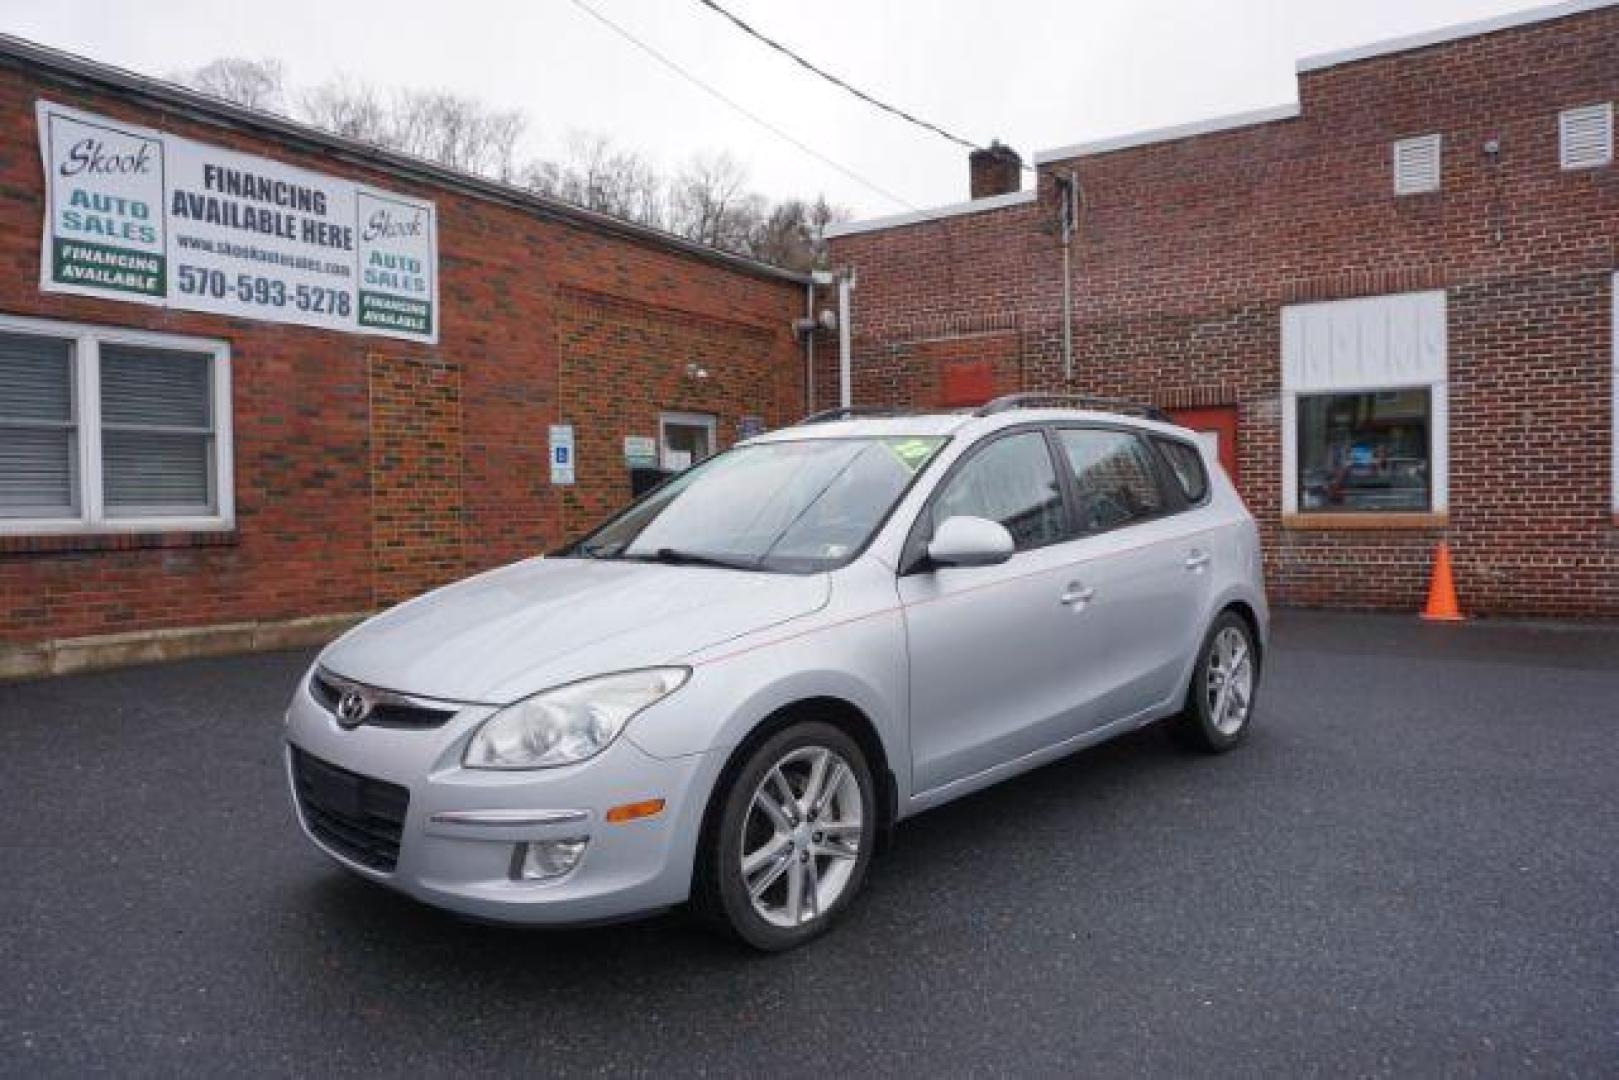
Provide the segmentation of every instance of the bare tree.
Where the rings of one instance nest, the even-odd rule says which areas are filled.
[[[667,219],[663,179],[653,165],[638,153],[617,147],[611,139],[601,134],[575,131],[567,139],[565,160],[531,162],[523,172],[522,183],[540,193],[598,211],[656,227],[665,227]]]
[[[397,150],[392,119],[389,109],[375,90],[367,85],[339,78],[322,84],[300,95],[297,101],[297,115],[308,123],[344,137]]]
[[[828,259],[827,227],[835,223],[851,220],[852,214],[848,208],[829,203],[823,193],[806,206],[805,220],[811,239],[811,260],[800,269],[820,268],[827,265]]]
[[[726,152],[700,154],[694,157],[674,180],[670,196],[671,228],[691,240],[732,251],[744,251],[766,208],[766,200],[747,191],[745,169]]]
[[[196,69],[177,73],[172,77],[175,81],[206,94],[250,108],[270,112],[282,112],[285,108],[285,68],[279,60],[227,57],[218,59]]]
[[[833,221],[845,219],[848,211],[831,206],[822,196],[812,201],[791,198],[775,204],[755,224],[747,240],[746,253],[763,261],[798,270],[808,270],[824,265],[826,258],[825,228]]]
[[[521,111],[492,109],[474,99],[443,90],[409,91],[398,93],[392,107],[393,142],[398,149],[456,169],[504,180],[511,180],[517,171],[516,149],[527,123]]]
[[[370,85],[338,78],[316,87],[299,98],[298,113],[303,120],[340,135],[427,159],[450,168],[509,181],[518,174],[517,147],[526,126],[526,118],[520,111],[493,109],[469,97],[442,90],[404,90],[387,99]]]

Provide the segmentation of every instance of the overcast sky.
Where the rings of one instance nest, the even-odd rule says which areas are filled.
[[[977,142],[999,137],[1029,156],[1036,150],[1294,101],[1296,58],[1537,6],[1525,0],[822,0],[809,4],[764,0],[720,0],[740,16],[855,84]],[[771,196],[824,193],[862,218],[906,209],[784,142],[682,80],[565,0],[392,0],[388,3],[294,0],[238,5],[204,0],[0,0],[0,29],[141,73],[162,75],[225,55],[282,59],[295,86],[343,75],[385,86],[442,86],[529,113],[528,153],[555,154],[569,129],[600,130],[672,171],[696,149],[725,148],[746,165],[753,187]],[[859,103],[763,47],[693,0],[582,0],[766,119],[888,192],[920,207],[966,198],[966,151]]]

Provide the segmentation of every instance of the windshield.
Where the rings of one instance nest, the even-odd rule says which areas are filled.
[[[659,488],[563,553],[570,556],[717,565],[787,572],[809,572],[841,566],[862,549],[906,489],[946,441],[941,437],[893,437],[864,439],[826,439],[764,443],[736,448],[703,462]]]

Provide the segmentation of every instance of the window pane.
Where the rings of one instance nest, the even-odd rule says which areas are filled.
[[[213,513],[211,367],[210,355],[106,344],[101,346],[102,446],[104,502],[109,515],[164,515]]]
[[[73,400],[72,344],[62,339],[0,333],[0,517],[71,517],[77,514],[76,453]]]
[[[999,439],[974,455],[952,478],[934,505],[932,519],[935,526],[953,516],[975,516],[998,522],[1010,531],[1019,551],[1058,541],[1064,537],[1063,511],[1058,480],[1042,433],[1033,432]]]
[[[1196,448],[1173,439],[1155,439],[1154,441],[1168,462],[1182,492],[1188,501],[1195,504],[1201,502],[1208,492],[1208,479],[1201,456]],[[1217,444],[1209,449],[1217,453]]]
[[[133,425],[211,429],[210,358],[207,354],[183,353],[105,344],[101,346],[102,421],[107,425]]]
[[[1299,479],[1299,508],[1308,511],[1424,511],[1430,508],[1430,398],[1428,389],[1385,392],[1302,396],[1298,399]]]
[[[210,480],[212,437],[204,435],[109,429],[103,433],[104,497],[108,514],[136,513],[160,515],[212,513]]]
[[[32,428],[0,424],[0,517],[70,517],[76,515],[74,468],[74,432],[68,428]]]
[[[1077,486],[1080,531],[1095,532],[1113,528],[1160,513],[1164,508],[1164,497],[1145,446],[1140,438],[1126,432],[1097,429],[1067,429],[1060,432],[1061,440]]]
[[[73,420],[72,400],[71,342],[61,339],[7,334],[0,334],[0,423],[15,422],[69,424]]]

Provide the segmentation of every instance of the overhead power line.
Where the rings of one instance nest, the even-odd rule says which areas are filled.
[[[572,4],[614,33],[639,49],[679,76],[779,138],[873,192],[909,210],[918,210],[916,205],[870,180],[804,142],[720,91],[617,23],[611,20],[583,0],[569,0]]]
[[[780,42],[764,34],[713,0],[697,0],[697,2],[728,20],[740,30],[788,58],[798,65],[870,105],[970,150],[981,150],[985,148],[942,127],[876,98],[840,77],[823,69]]]

